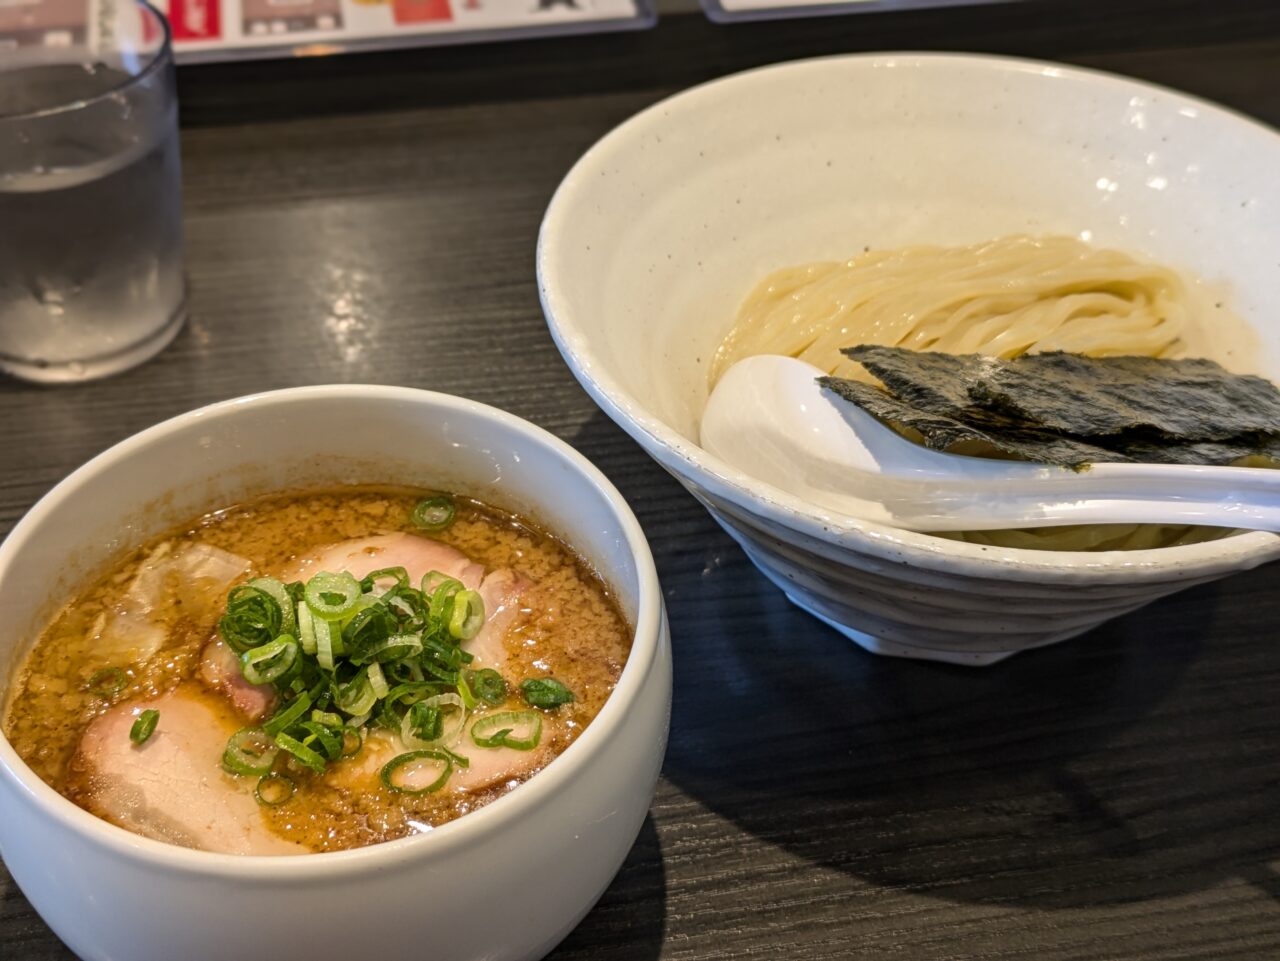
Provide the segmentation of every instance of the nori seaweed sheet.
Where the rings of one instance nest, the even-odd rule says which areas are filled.
[[[877,345],[862,345],[841,350],[843,354],[860,363],[872,374],[884,383],[890,393],[918,410],[971,422],[983,413],[969,397],[969,388],[976,383],[987,366],[1004,363],[997,358],[978,355],[957,355],[928,351],[917,351]]]
[[[1173,360],[1133,356],[1094,358],[1062,352],[1027,355],[1008,361],[976,355],[950,355],[863,344],[843,351],[883,381],[890,392],[918,408],[980,426],[1007,423],[1027,428],[1046,429],[1077,437],[1100,437],[1137,432],[1182,442],[1221,441],[1246,435],[1280,433],[1280,390],[1264,378],[1230,373],[1207,359]]]
[[[863,382],[828,376],[817,379],[819,384],[881,420],[918,430],[930,449],[944,451],[963,441],[978,441],[1025,460],[1077,469],[1093,463],[1128,462],[1225,466],[1251,455],[1262,455],[1280,463],[1280,435],[1255,433],[1228,440],[1179,442],[1157,435],[1132,432],[1108,437],[1083,439],[1068,437],[1056,432],[1024,427],[995,430],[984,429],[941,414],[921,410],[883,390]]]
[[[1221,440],[1253,432],[1280,432],[1280,391],[1264,378],[1231,374],[1208,359],[1168,360],[1135,356],[1092,358],[1061,352],[1024,356],[986,373],[970,389],[970,396],[979,406],[1077,435],[1116,433],[1141,427],[1186,441]]]
[[[1131,461],[1131,457],[1101,447],[1046,431],[1020,429],[987,431],[944,415],[921,410],[878,388],[859,381],[826,376],[818,378],[819,384],[883,421],[912,428],[920,432],[928,448],[942,452],[962,441],[979,441],[1025,460],[1074,468],[1093,463]]]
[[[1123,453],[1129,460],[1141,463],[1228,466],[1241,459],[1255,455],[1265,457],[1280,464],[1280,434],[1250,434],[1230,439],[1207,441],[1171,442],[1167,439],[1151,438],[1129,435],[1118,435],[1113,438],[1099,438],[1098,442],[1111,450]]]

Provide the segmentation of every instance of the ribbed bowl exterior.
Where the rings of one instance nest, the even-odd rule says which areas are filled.
[[[1027,581],[970,572],[959,558],[951,571],[918,567],[906,548],[896,560],[833,545],[772,521],[680,478],[764,575],[785,592],[789,599],[874,653],[980,666],[995,663],[1019,652],[1066,640],[1172,593],[1231,574],[1221,568],[1170,567],[1163,575],[1124,583],[1102,578],[1085,566],[1040,572],[1037,580]]]

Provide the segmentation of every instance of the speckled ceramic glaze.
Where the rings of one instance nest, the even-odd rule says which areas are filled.
[[[1203,277],[1251,324],[1257,342],[1230,345],[1241,366],[1280,378],[1280,304],[1280,135],[1202,100],[1107,75],[1035,62],[968,56],[900,54],[833,58],[769,67],[704,85],[653,106],[600,140],[568,174],[548,209],[539,239],[538,268],[543,305],[553,335],[574,373],[599,405],[700,499],[766,575],[800,605],[875,652],[979,664],[1067,638],[1181,588],[1259,565],[1280,555],[1280,536],[1252,532],[1193,546],[1131,552],[1069,553],[981,547],[895,529],[820,510],[714,459],[696,443],[710,359],[748,288],[779,266],[913,243],[970,243],[1012,233],[1063,233],[1137,253]]]

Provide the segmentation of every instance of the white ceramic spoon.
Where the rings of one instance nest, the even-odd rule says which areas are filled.
[[[738,362],[723,376],[710,397],[701,422],[701,446],[748,475],[823,508],[918,531],[974,530],[1110,523],[1193,524],[1280,532],[1280,469],[1103,463],[1079,472],[1058,467],[945,454],[909,442],[854,405],[832,397],[817,386],[818,368],[786,356],[757,356]]]

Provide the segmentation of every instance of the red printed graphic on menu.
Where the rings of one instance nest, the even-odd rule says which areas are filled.
[[[143,43],[149,46],[158,42],[162,32],[160,27],[152,17],[146,16],[143,8],[139,6],[138,11]],[[161,9],[162,14],[167,18],[169,13]]]
[[[214,39],[221,39],[220,0],[170,0],[168,14],[172,34],[175,41]]]
[[[393,11],[394,19],[397,24],[410,24],[437,21],[449,21],[453,19],[449,0],[393,0]]]
[[[17,47],[69,47],[83,45],[86,41],[88,17],[88,0],[0,0],[0,51]]]

